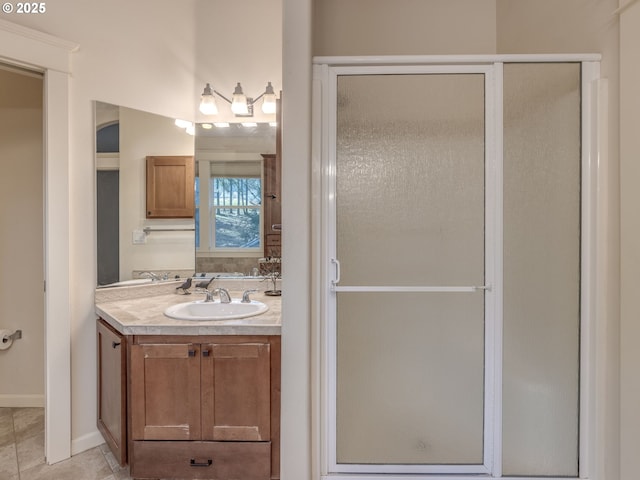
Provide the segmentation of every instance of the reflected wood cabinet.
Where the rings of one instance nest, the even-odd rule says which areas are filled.
[[[265,199],[264,212],[264,251],[266,257],[274,256],[281,257],[281,237],[280,230],[276,226],[281,226],[281,160],[279,154],[263,154],[264,186],[264,195]]]
[[[279,478],[280,368],[280,338],[276,336],[145,336],[127,336],[128,365],[126,369],[128,390],[127,433],[127,459],[133,479],[175,478],[186,479],[223,479],[266,480]]]
[[[195,165],[193,156],[147,156],[146,161],[146,218],[193,218],[195,210],[194,195]]]
[[[277,101],[276,118],[276,154],[263,154],[264,198],[265,196],[264,215],[264,236],[263,240],[265,257],[281,257],[281,224],[282,226],[281,214],[282,152],[282,135],[281,124],[282,117],[281,110],[282,92],[280,92],[280,97]]]

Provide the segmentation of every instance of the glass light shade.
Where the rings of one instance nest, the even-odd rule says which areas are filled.
[[[262,111],[266,114],[276,114],[276,94],[265,94],[263,97]]]
[[[241,94],[239,95],[234,94],[232,98],[232,102],[231,107],[232,112],[237,115],[244,115],[248,114],[248,106],[246,96]]]
[[[276,114],[276,96],[271,82],[268,82],[263,97],[262,111],[266,114]]]
[[[214,95],[209,84],[207,84],[201,97],[201,100],[199,108],[201,112],[206,115],[214,115],[218,114],[218,110]]]
[[[239,115],[247,115],[249,112],[247,101],[247,99],[243,92],[242,88],[239,82],[238,82],[235,88],[234,93],[232,97],[231,109],[234,114]]]

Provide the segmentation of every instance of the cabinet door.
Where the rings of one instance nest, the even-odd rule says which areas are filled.
[[[190,156],[151,156],[146,158],[147,166],[147,183],[146,188],[147,218],[193,218],[195,209],[194,198],[194,179],[195,175],[194,164],[194,158]]]
[[[131,419],[133,440],[200,440],[200,366],[199,345],[188,344],[153,344],[131,345]]]
[[[203,345],[202,376],[202,431],[204,440],[235,441],[268,441],[270,437],[270,345],[266,343],[248,343],[246,344],[215,344]]]
[[[102,320],[97,322],[97,349],[98,355],[97,362],[98,396],[97,412],[98,416],[97,425],[105,440],[120,465],[124,465],[127,461],[126,454],[127,450],[126,445],[126,346],[125,339]]]

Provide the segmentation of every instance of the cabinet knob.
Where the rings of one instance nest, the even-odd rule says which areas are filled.
[[[114,349],[121,345],[121,342],[118,342],[112,341],[112,348],[114,348]]]
[[[203,350],[202,352],[202,356],[207,357],[210,355],[210,354],[209,350]]]
[[[197,462],[194,458],[190,459],[190,466],[195,467],[207,467],[212,465],[213,461],[212,459],[209,459],[205,462]]]

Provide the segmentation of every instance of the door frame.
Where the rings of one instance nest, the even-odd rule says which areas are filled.
[[[313,409],[315,457],[321,478],[373,478],[366,472],[357,474],[332,470],[335,466],[335,446],[330,439],[331,421],[331,369],[329,359],[333,353],[327,339],[330,333],[327,318],[329,284],[337,273],[327,260],[333,258],[329,239],[332,233],[330,216],[324,202],[335,200],[334,194],[325,183],[325,179],[335,179],[335,170],[324,159],[335,152],[329,117],[322,112],[332,112],[331,102],[334,97],[330,71],[348,72],[350,67],[400,65],[407,67],[430,65],[448,67],[464,65],[490,66],[496,73],[493,83],[494,93],[502,91],[502,64],[510,62],[582,62],[581,102],[582,106],[581,264],[580,399],[579,478],[592,478],[597,469],[598,456],[605,448],[595,435],[596,429],[605,413],[602,377],[596,377],[597,368],[596,358],[604,358],[604,346],[595,336],[597,306],[606,301],[605,294],[596,290],[599,276],[606,267],[595,262],[604,252],[604,241],[597,225],[607,225],[604,216],[608,193],[603,181],[606,177],[606,166],[602,163],[606,146],[606,125],[598,119],[598,114],[606,114],[606,84],[600,78],[599,55],[473,55],[466,56],[329,57],[314,57],[312,137],[312,184],[313,214],[312,227],[318,240],[312,247],[313,265],[320,277],[313,294],[312,319],[315,325],[313,387],[317,393],[318,402]],[[488,476],[501,478],[501,399],[499,381],[494,389],[493,410],[485,420],[490,421],[495,449],[484,463],[489,467]],[[495,125],[502,125],[502,95],[496,93],[493,105]],[[495,128],[495,154],[501,166],[502,148],[502,128]],[[494,365],[488,373],[501,379],[501,352],[495,349]],[[448,474],[441,472],[445,476],[429,475],[431,479],[448,479],[467,478],[464,473]],[[502,343],[502,328],[495,328],[491,338],[496,346]],[[501,219],[496,224],[496,249],[501,249]],[[496,288],[495,308],[502,309],[501,288]],[[498,265],[494,284],[501,287],[501,270]],[[502,184],[501,167],[494,171],[498,186]],[[498,187],[495,200],[501,213],[502,197]],[[419,478],[408,473],[403,479]]]
[[[0,19],[0,61],[42,72],[44,76],[44,206],[44,269],[45,309],[44,313],[45,345],[45,455],[47,463],[52,464],[71,457],[71,379],[70,316],[69,239],[70,235],[69,206],[69,97],[70,55],[80,47],[77,43],[65,40]]]

